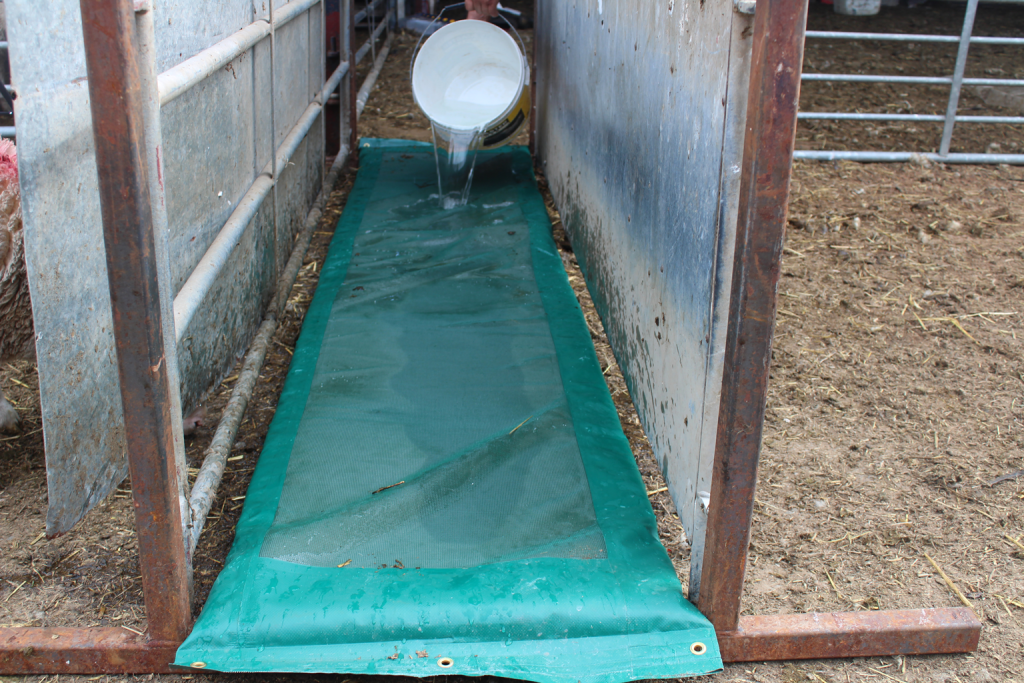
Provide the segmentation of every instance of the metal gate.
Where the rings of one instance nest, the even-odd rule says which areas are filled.
[[[945,115],[843,112],[799,112],[798,120],[943,122],[943,129],[937,153],[919,152],[815,150],[797,150],[793,158],[809,160],[845,160],[875,162],[906,162],[916,155],[944,163],[967,163],[1024,164],[1024,154],[950,153],[955,124],[1024,124],[1024,116],[986,116],[957,114],[962,86],[1024,87],[1024,80],[980,78],[965,78],[965,69],[970,45],[1003,45],[1019,47],[1024,61],[1024,38],[980,36],[972,36],[979,0],[968,0],[961,36],[937,35],[820,31],[806,31],[807,40],[866,40],[957,44],[958,48],[954,71],[949,77],[934,77],[893,75],[831,74],[802,74],[802,82],[819,81],[857,83],[897,83],[913,85],[949,85],[949,93]]]

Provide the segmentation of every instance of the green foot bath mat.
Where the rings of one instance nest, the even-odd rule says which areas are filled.
[[[526,149],[510,148],[479,154],[470,204],[446,211],[438,207],[435,162],[430,144],[365,139],[360,146],[360,170],[332,243],[247,497],[231,553],[189,638],[178,651],[176,665],[235,672],[326,672],[404,675],[494,675],[551,683],[608,683],[703,674],[722,668],[712,624],[685,599],[669,558],[658,539],[654,515],[604,380],[584,319],[565,275]]]

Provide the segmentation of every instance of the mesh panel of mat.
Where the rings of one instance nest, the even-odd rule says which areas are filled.
[[[706,673],[721,668],[713,627],[687,602],[658,536],[650,505],[596,359],[585,322],[564,274],[526,151],[518,147],[480,155],[471,205],[446,212],[437,207],[431,147],[410,142],[363,140],[359,174],[338,227],[250,488],[229,559],[176,663],[226,671],[308,671],[413,675],[490,674],[556,683],[605,683]],[[692,654],[693,643],[703,643],[705,654]]]
[[[465,567],[527,557],[605,557],[604,540],[598,527],[543,305],[536,285],[522,211],[516,202],[504,202],[425,216],[423,199],[406,206],[388,201],[373,211],[375,229],[356,233],[344,283],[337,292],[289,463],[274,523],[266,536],[260,555],[316,566],[379,567],[386,563],[428,568]],[[384,165],[407,166],[401,153],[385,154]]]

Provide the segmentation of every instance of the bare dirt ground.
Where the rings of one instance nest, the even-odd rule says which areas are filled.
[[[900,681],[930,683],[1024,681],[1024,477],[1011,477],[1024,469],[1024,167],[796,163],[794,174],[760,478],[744,603],[745,614],[885,609],[960,605],[938,571],[939,566],[983,619],[980,651],[968,655],[731,665],[715,681]],[[23,434],[0,440],[0,625],[118,625],[140,632],[145,628],[128,481],[69,535],[50,540],[41,536],[46,505],[44,460],[35,370],[27,363],[0,366],[0,385],[24,417]],[[339,182],[315,236],[243,425],[196,559],[197,605],[201,605],[229,550],[242,504],[335,223],[354,176],[351,170]],[[427,122],[411,102],[406,73],[416,38],[399,36],[360,123],[360,135],[429,140]],[[569,276],[586,314],[623,426],[651,492],[664,485],[549,197],[549,211]],[[800,124],[799,147],[932,150],[939,131],[915,125]],[[905,46],[891,55],[872,45],[835,44],[808,45],[806,70],[931,74],[938,56]],[[830,8],[811,5],[810,28],[956,33],[962,7],[932,3],[915,9],[891,8],[875,19],[835,18]],[[823,111],[885,106],[903,96],[907,112],[945,108],[935,92],[889,85],[847,90],[824,86],[805,89],[801,108]],[[1024,151],[1024,129],[962,126],[953,142],[955,151]],[[689,557],[671,501],[665,492],[651,495],[663,539],[685,585]],[[234,380],[234,372],[208,399],[208,421],[186,440],[191,467],[198,467]],[[1024,9],[983,7],[978,22],[989,35],[1024,35]],[[1024,79],[1019,52],[980,58],[973,75]],[[234,675],[232,680],[352,682],[352,676]],[[225,675],[159,676],[154,679],[220,681]],[[965,106],[985,113],[1012,114],[974,102],[968,92]],[[150,680],[155,677],[64,677],[75,680]]]

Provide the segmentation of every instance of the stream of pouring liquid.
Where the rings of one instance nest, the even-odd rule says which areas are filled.
[[[483,130],[453,131],[448,134],[447,146],[444,145],[444,139],[440,139],[436,127],[432,122],[432,136],[435,160],[437,169],[440,204],[443,209],[450,209],[467,205],[472,183],[479,139]]]

